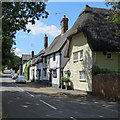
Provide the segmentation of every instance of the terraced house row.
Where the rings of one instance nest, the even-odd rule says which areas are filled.
[[[61,86],[61,77],[65,76],[63,77],[69,78],[72,83],[72,88],[74,89],[92,92],[92,71],[94,66],[96,66],[102,69],[104,69],[112,71],[120,71],[120,63],[119,65],[120,59],[120,25],[116,23],[112,22],[110,22],[107,18],[108,15],[112,15],[112,11],[108,9],[98,8],[93,8],[86,5],[86,6],[79,15],[77,19],[71,29],[68,30],[68,17],[67,19],[65,15],[61,21],[61,34],[57,36],[49,46],[48,45],[48,39],[47,35],[45,35],[44,40],[44,49],[40,51],[37,55],[34,55],[34,53],[32,50],[32,55],[22,55],[22,59],[21,74],[23,73],[27,73],[26,76],[29,79],[33,81],[44,81],[49,82],[52,86],[59,87]]]

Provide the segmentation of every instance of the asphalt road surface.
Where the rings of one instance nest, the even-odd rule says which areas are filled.
[[[2,92],[2,113],[3,117],[8,118],[14,118],[17,120],[17,118],[34,118],[32,119],[39,118],[49,118],[47,119],[53,118],[51,119],[56,118],[56,120],[59,118],[68,118],[71,120],[79,120],[79,118],[118,118],[118,112],[107,109],[103,108],[105,107],[100,107],[88,104],[83,101],[81,102],[75,100],[67,97],[55,95],[56,94],[48,94],[40,91],[42,90],[38,89],[40,90],[33,88],[21,87],[16,84],[15,81],[10,78],[10,74],[5,74],[2,79],[2,89],[0,92]],[[117,107],[116,110],[118,109]]]

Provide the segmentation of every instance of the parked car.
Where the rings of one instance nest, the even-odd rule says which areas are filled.
[[[12,79],[16,79],[18,77],[17,74],[12,73]]]
[[[26,78],[23,76],[19,75],[16,79],[16,83],[25,83],[26,85]]]

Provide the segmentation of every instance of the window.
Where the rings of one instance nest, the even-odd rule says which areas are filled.
[[[80,60],[83,60],[83,50],[81,50],[80,53]]]
[[[112,59],[112,57],[111,53],[107,53],[106,58],[108,59]]]
[[[67,73],[67,78],[70,78],[70,72]]]
[[[85,71],[80,71],[79,74],[80,79],[79,77],[80,81],[86,81],[85,78]]]
[[[73,59],[74,63],[76,61],[78,61],[78,52],[74,52],[76,53],[73,53]]]
[[[53,55],[53,61],[55,61],[55,52]]]
[[[53,70],[53,77],[56,78],[57,78],[57,70],[55,70],[57,69]]]

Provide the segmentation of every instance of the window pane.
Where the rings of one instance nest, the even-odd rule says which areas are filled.
[[[85,71],[81,71],[79,72],[80,76],[80,80],[85,80]]]
[[[108,53],[107,55],[107,59],[111,59],[112,58],[111,53]]]
[[[73,60],[78,60],[78,52],[74,53],[73,54]]]
[[[83,50],[81,50],[80,53],[80,60],[84,59],[83,58]]]

